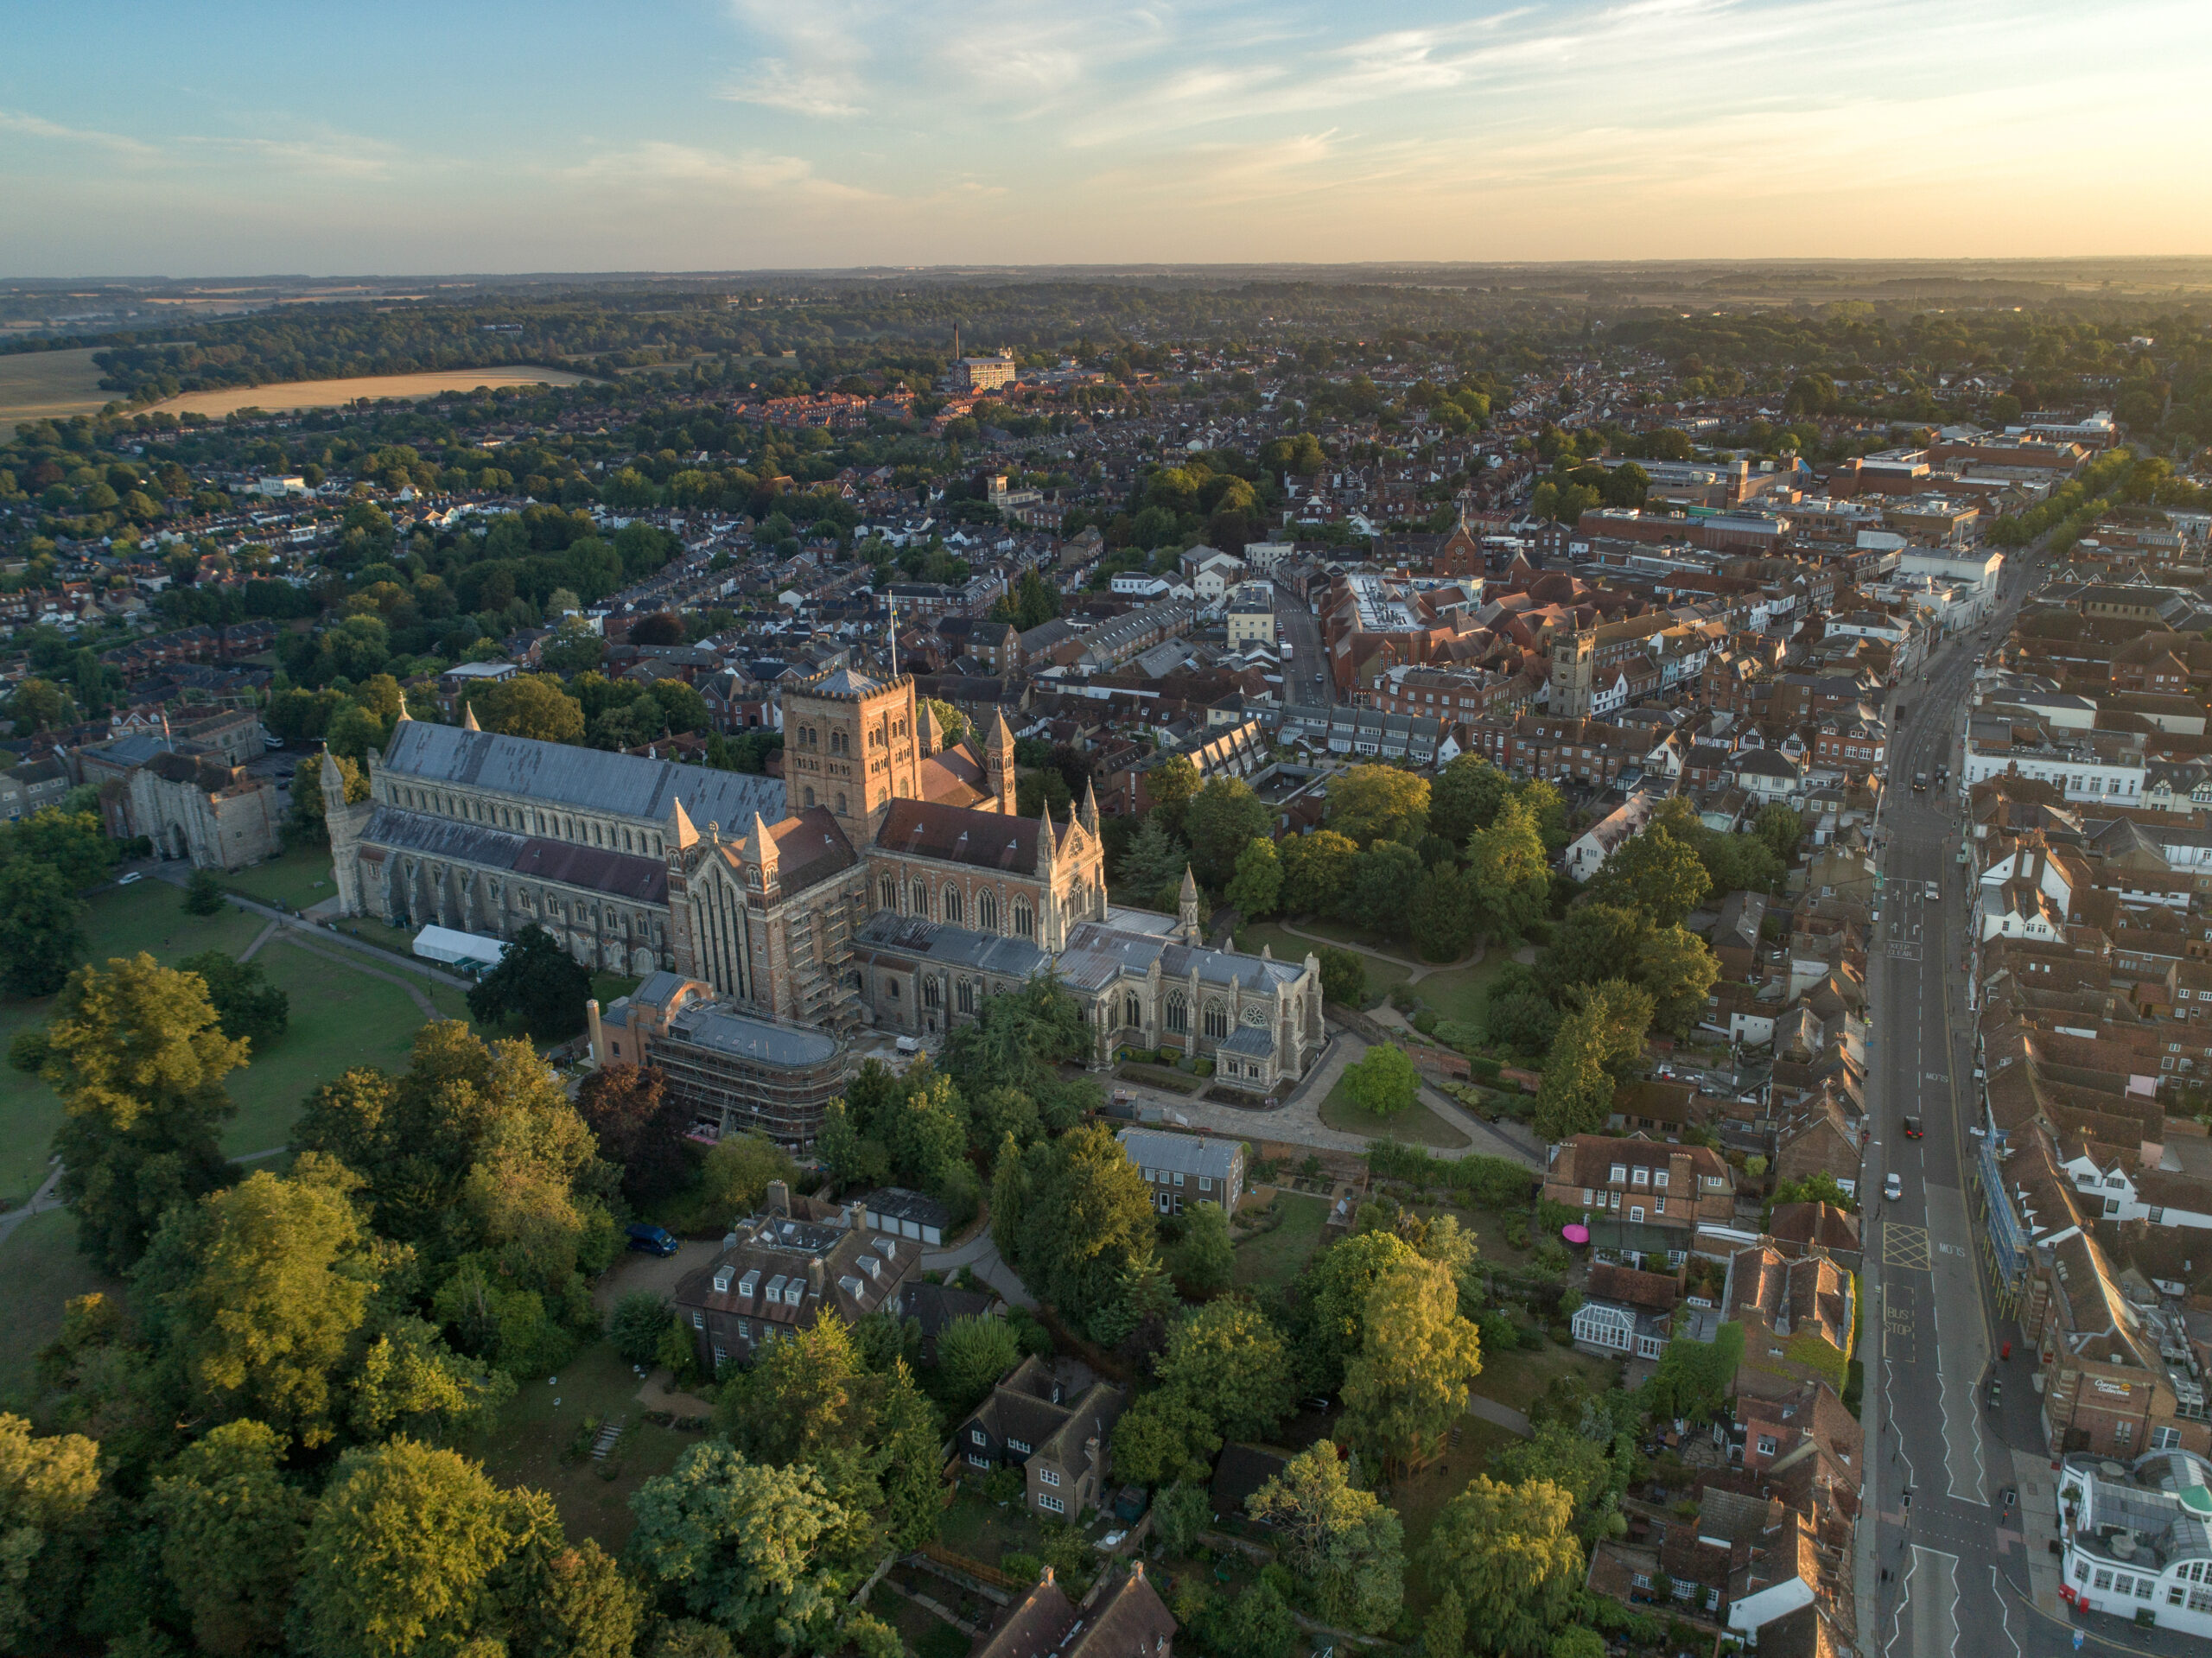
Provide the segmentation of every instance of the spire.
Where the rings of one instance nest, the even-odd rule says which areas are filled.
[[[928,699],[918,699],[916,727],[920,756],[928,757],[940,753],[945,746],[943,731]]]
[[[687,848],[696,843],[699,838],[697,832],[683,807],[679,796],[672,804],[666,841],[671,847],[678,849]]]
[[[1099,831],[1099,816],[1093,782],[1086,776],[1085,793],[1077,813],[1077,819],[1090,834],[1096,837]]]
[[[1041,810],[1038,861],[1040,871],[1049,871],[1053,861],[1057,833],[1047,803]]]
[[[756,810],[752,829],[743,844],[742,852],[747,860],[758,863],[763,870],[764,880],[772,879],[778,855],[775,842],[763,816]]]
[[[1185,943],[1195,947],[1203,942],[1199,893],[1191,867],[1187,864],[1179,898],[1179,935]]]
[[[465,731],[480,733],[481,727],[474,714],[473,704],[465,704],[465,714],[461,729]]]

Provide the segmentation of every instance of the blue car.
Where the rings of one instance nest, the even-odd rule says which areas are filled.
[[[627,1229],[629,1249],[664,1257],[671,1256],[678,1251],[678,1240],[664,1228],[655,1225],[639,1223],[631,1225]]]

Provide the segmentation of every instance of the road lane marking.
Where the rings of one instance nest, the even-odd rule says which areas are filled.
[[[1932,1270],[1928,1233],[1925,1228],[1885,1221],[1882,1226],[1884,1265],[1910,1269]]]

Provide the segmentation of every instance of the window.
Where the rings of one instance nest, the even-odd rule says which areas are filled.
[[[2152,1600],[2156,1585],[2156,1580],[2146,1577],[2138,1579],[2135,1593],[2138,1600]]]
[[[1583,1191],[1582,1201],[1586,1209],[1591,1206],[1595,1203],[1596,1195],[1593,1188],[1585,1188]]]
[[[1034,922],[1032,908],[1027,898],[1017,898],[1013,904],[1013,920],[1015,935],[1024,937],[1034,937]]]
[[[1126,994],[1123,1004],[1123,1026],[1132,1028],[1141,1027],[1142,1022],[1141,1004],[1139,997],[1135,992],[1132,991]]]
[[[718,1344],[713,1346],[712,1350],[713,1363],[717,1369],[727,1362],[728,1356],[724,1348]]]
[[[975,986],[972,981],[963,979],[957,982],[956,993],[957,1008],[960,1013],[971,1015],[976,1012]]]
[[[988,1442],[988,1437],[984,1431],[979,1428],[971,1429],[971,1442],[978,1445],[987,1445]]]
[[[886,910],[896,910],[898,901],[898,888],[895,878],[887,874],[881,878],[880,887],[881,907]]]
[[[1062,1483],[1058,1471],[1049,1468],[1042,1468],[1038,1471],[1040,1483],[1048,1486],[1058,1487]]]
[[[817,799],[814,789],[810,786],[807,786],[804,790],[804,804],[810,809],[817,805]]]
[[[2089,1569],[2088,1562],[2083,1560],[2077,1562],[2075,1576],[2077,1582],[2085,1582],[2088,1579]]]
[[[1637,1187],[1643,1187],[1649,1185],[1649,1170],[1639,1166],[1631,1172],[1631,1185]]]
[[[1028,1442],[1009,1437],[1007,1442],[1007,1446],[1009,1451],[1026,1457],[1031,1453],[1033,1448]]]
[[[938,1010],[941,1005],[941,988],[939,981],[932,976],[923,980],[922,990],[925,1007],[933,1012]]]
[[[2094,1575],[2092,1585],[2093,1589],[2101,1591],[2111,1589],[2113,1573],[2108,1569],[2099,1569]]]
[[[2134,1426],[2133,1421],[2120,1420],[2113,1423],[2113,1437],[2116,1443],[2123,1445],[2132,1441]]]
[[[2152,1435],[2152,1449],[2155,1451],[2179,1447],[2181,1438],[2177,1428],[2167,1425],[2153,1428]]]
[[[988,1470],[990,1466],[990,1459],[986,1456],[971,1452],[968,1453],[967,1459],[969,1464],[979,1469]]]
[[[1777,1441],[1773,1436],[1761,1435],[1757,1438],[1757,1451],[1759,1455],[1770,1457],[1777,1453]]]
[[[929,891],[925,882],[918,880],[912,883],[911,895],[912,913],[925,918],[931,914]]]
[[[752,1334],[749,1320],[739,1319],[736,1325],[737,1333],[740,1338],[750,1344],[752,1340]]]
[[[1211,1180],[1210,1177],[1201,1174],[1198,1178],[1198,1189],[1202,1191],[1211,1191],[1212,1185]]]
[[[956,925],[961,924],[963,908],[960,891],[956,887],[949,886],[944,888],[943,895],[943,918],[947,924]]]
[[[2188,1592],[2187,1601],[2188,1610],[2196,1612],[2212,1612],[2212,1589],[2193,1586]]]
[[[2147,1218],[2151,1224],[2163,1224],[2163,1207],[2150,1207],[2147,1212]]]
[[[2134,1581],[2132,1574],[2125,1572],[2116,1574],[2113,1585],[2114,1594],[2124,1598],[2133,1594]]]
[[[1040,1493],[1038,1498],[1038,1506],[1042,1510],[1055,1514],[1065,1513],[1065,1502],[1058,1497]]]
[[[1620,1185],[1626,1181],[1626,1169],[1624,1165],[1615,1164],[1610,1166],[1609,1184]]]
[[[836,810],[838,814],[845,814],[848,810],[847,796],[841,791],[836,797]]]
[[[1184,992],[1175,990],[1167,996],[1165,1020],[1166,1028],[1171,1033],[1180,1034],[1188,1033],[1188,1002]]]
[[[1630,1217],[1631,1223],[1640,1223],[1644,1220],[1645,1211],[1642,1205],[1632,1205],[1630,1210]]]
[[[1665,1190],[1669,1184],[1669,1172],[1664,1170],[1653,1171],[1651,1182],[1654,1188],[1659,1190]]]
[[[694,1311],[692,1314],[692,1322],[695,1331],[703,1331],[705,1327],[703,1313],[698,1311]]]
[[[1205,1035],[1210,1039],[1218,1039],[1227,1037],[1229,1026],[1229,1017],[1226,1005],[1218,1000],[1211,1000],[1205,1004],[1203,1020]]]
[[[1184,1185],[1185,1178],[1184,1172],[1178,1171],[1173,1174],[1173,1184],[1179,1188]]]

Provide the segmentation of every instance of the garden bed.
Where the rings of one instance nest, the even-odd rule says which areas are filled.
[[[1198,1094],[1205,1085],[1204,1080],[1192,1075],[1160,1066],[1134,1062],[1125,1062],[1116,1067],[1116,1075],[1123,1079],[1186,1095]]]

